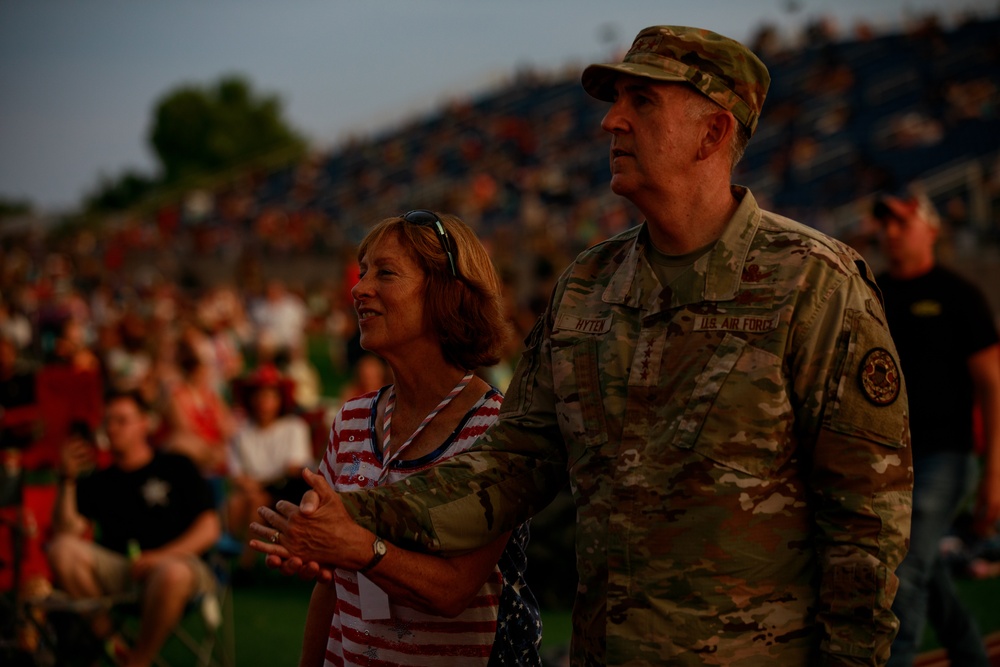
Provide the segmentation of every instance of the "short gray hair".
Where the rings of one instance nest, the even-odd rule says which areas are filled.
[[[750,139],[750,134],[746,127],[734,117],[735,127],[729,146],[730,160],[730,171],[732,172],[743,156]],[[709,98],[699,95],[692,97],[687,109],[688,117],[693,120],[699,120],[711,114],[726,110]]]

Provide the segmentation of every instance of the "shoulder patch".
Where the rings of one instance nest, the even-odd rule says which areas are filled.
[[[839,335],[835,354],[844,356],[834,362],[836,366],[831,381],[835,382],[826,418],[829,429],[843,435],[863,438],[879,444],[894,448],[906,447],[909,441],[905,377],[900,370],[897,354],[887,328],[864,310],[846,308],[844,315],[844,332]]]
[[[901,388],[900,374],[896,362],[889,351],[879,346],[870,350],[861,360],[858,371],[858,380],[864,397],[873,404],[881,407],[893,404],[898,398]]]

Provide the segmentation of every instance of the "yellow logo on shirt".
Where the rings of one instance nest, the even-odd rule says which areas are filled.
[[[922,300],[912,304],[910,310],[913,315],[919,317],[933,317],[940,316],[942,312],[942,305],[939,301],[931,300]]]

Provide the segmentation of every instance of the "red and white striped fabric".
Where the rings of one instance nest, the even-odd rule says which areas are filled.
[[[469,607],[456,618],[447,618],[426,614],[405,606],[390,603],[390,619],[365,621],[361,617],[356,572],[336,569],[337,608],[333,616],[326,656],[326,665],[390,666],[397,665],[437,667],[442,666],[487,665],[496,633],[499,599],[503,583],[499,567],[494,572]],[[373,486],[381,474],[382,466],[374,447],[375,413],[379,391],[345,402],[335,419],[326,453],[319,470],[337,491],[348,491]],[[433,452],[419,459],[392,462],[385,483],[394,483],[415,472],[426,469],[466,449],[498,418],[502,397],[496,390],[489,390],[471,409],[452,437]]]

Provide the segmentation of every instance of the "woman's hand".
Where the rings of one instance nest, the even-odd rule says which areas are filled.
[[[304,469],[303,478],[311,488],[304,495],[300,505],[280,500],[274,511],[266,507],[258,507],[258,514],[264,523],[253,522],[249,528],[259,538],[250,542],[252,548],[267,555],[267,565],[286,574],[327,582],[333,578],[331,568],[338,567],[357,571],[371,559],[371,545],[374,535],[355,523],[344,507],[339,495],[330,487],[323,476]]]

